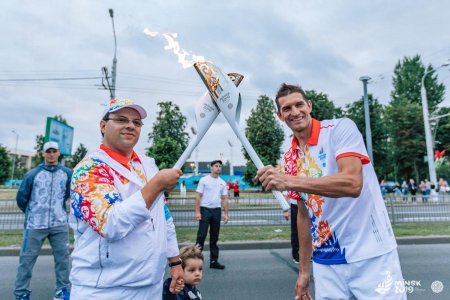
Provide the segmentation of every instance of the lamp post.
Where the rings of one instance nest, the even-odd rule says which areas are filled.
[[[434,70],[425,71],[422,77],[421,82],[421,98],[423,113],[424,124],[426,143],[427,156],[429,172],[430,182],[437,184],[437,179],[436,170],[434,164],[433,144],[432,139],[430,124],[428,105],[428,101],[427,96],[425,84],[425,77]],[[446,63],[437,68],[436,70],[443,67],[449,66],[450,64]]]
[[[11,181],[14,180],[14,175],[16,162],[17,154],[17,150],[19,135],[15,130],[12,130],[12,134],[13,132],[16,136],[15,147],[13,160],[12,171],[11,177]]]
[[[371,78],[368,76],[363,76],[359,78],[363,83],[364,91],[364,105],[365,117],[366,137],[366,141],[368,153],[372,165],[374,164],[372,146],[372,138],[371,133],[370,116],[368,99],[367,88],[367,84],[368,82]]]
[[[114,36],[114,44],[115,46],[114,51],[114,55],[112,69],[112,82],[111,95],[111,99],[115,99],[116,82],[117,64],[116,52],[117,50],[116,34],[115,31],[114,20],[113,15],[114,17],[113,9],[109,9],[109,13],[112,21],[113,32]]]

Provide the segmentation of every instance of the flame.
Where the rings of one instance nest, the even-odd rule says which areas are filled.
[[[175,33],[163,33],[152,31],[146,27],[143,33],[151,37],[155,37],[161,35],[166,39],[167,45],[163,48],[166,50],[172,50],[175,55],[177,55],[178,61],[182,66],[184,68],[191,67],[194,63],[199,62],[205,62],[205,57],[196,55],[181,48],[177,40],[179,34]]]

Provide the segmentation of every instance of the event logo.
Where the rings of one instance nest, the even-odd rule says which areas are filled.
[[[441,293],[443,290],[444,286],[442,282],[437,280],[435,281],[431,284],[431,290],[435,293]]]

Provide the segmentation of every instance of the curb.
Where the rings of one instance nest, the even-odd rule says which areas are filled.
[[[264,240],[262,241],[247,241],[225,242],[219,242],[219,246],[221,250],[251,250],[274,249],[283,249],[291,247],[289,240]],[[424,237],[420,236],[414,236],[410,237],[399,237],[396,239],[398,245],[412,245],[435,244],[443,244],[450,243],[450,236],[428,236]],[[0,256],[19,256],[20,252],[20,247],[15,246],[11,247],[0,247]],[[44,246],[40,251],[39,255],[51,255],[52,253],[50,246]],[[182,247],[191,243],[180,243],[178,247]],[[205,250],[209,250],[209,245],[205,243]],[[73,251],[73,246],[71,246],[69,250]]]

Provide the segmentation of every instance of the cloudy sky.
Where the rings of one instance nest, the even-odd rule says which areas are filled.
[[[75,130],[73,150],[81,143],[92,149],[101,143],[98,125],[100,116],[109,98],[109,92],[101,88],[102,67],[106,66],[110,71],[114,52],[114,41],[111,20],[107,9],[113,8],[117,42],[117,97],[133,99],[144,106],[149,113],[137,149],[142,152],[148,146],[147,135],[155,119],[158,102],[170,100],[178,104],[187,117],[189,126],[195,126],[193,105],[205,89],[195,70],[191,68],[183,69],[173,52],[165,50],[166,41],[162,36],[150,37],[144,34],[144,28],[160,32],[177,32],[180,47],[215,63],[225,72],[237,72],[246,76],[240,87],[243,98],[241,125],[242,130],[259,94],[273,98],[280,83],[287,82],[325,93],[338,107],[353,102],[362,96],[363,90],[359,77],[366,74],[374,79],[368,88],[381,103],[388,104],[392,85],[392,72],[395,64],[405,56],[420,54],[424,62],[437,67],[450,59],[450,2],[440,1],[278,1],[247,0],[209,1],[204,0],[118,1],[2,1],[0,5],[1,26],[0,75],[0,144],[10,148],[16,146],[13,130],[19,134],[18,148],[31,151],[35,143],[35,135],[44,134],[47,116],[62,115]],[[223,155],[223,160],[230,160],[232,154],[233,164],[240,164],[244,162],[239,143],[224,118],[220,115],[199,146],[199,160],[213,160]],[[442,69],[438,72],[439,80],[450,87],[450,70]],[[79,80],[47,80],[64,78],[94,78]],[[443,105],[450,106],[448,94]],[[289,144],[286,134],[284,146]],[[235,146],[231,149],[228,140]]]

